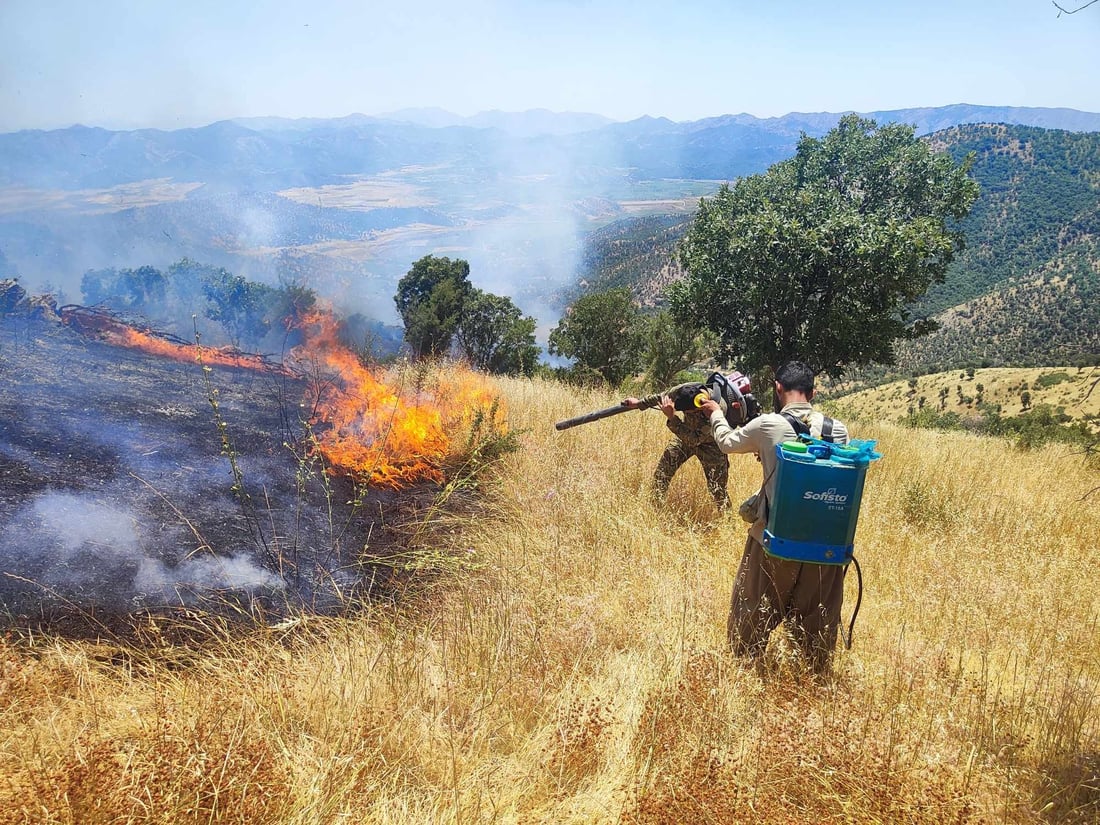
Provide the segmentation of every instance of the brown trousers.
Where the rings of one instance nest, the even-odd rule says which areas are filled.
[[[727,627],[729,641],[736,655],[757,659],[763,655],[770,634],[780,622],[786,621],[795,640],[816,672],[824,672],[829,669],[838,634],[846,566],[803,563],[788,561],[769,556],[759,542],[749,535],[735,581]]]

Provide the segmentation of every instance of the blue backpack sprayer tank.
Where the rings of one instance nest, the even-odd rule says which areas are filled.
[[[876,442],[853,440],[847,445],[834,444],[803,435],[800,440],[784,442],[776,447],[777,463],[774,500],[769,503],[769,514],[763,544],[765,551],[774,557],[797,562],[833,565],[845,565],[854,562],[857,574],[859,592],[845,644],[850,649],[852,631],[862,597],[862,577],[858,562],[854,557],[854,539],[867,469],[871,463],[883,457],[875,450]]]

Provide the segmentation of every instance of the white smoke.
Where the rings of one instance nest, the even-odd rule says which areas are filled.
[[[244,591],[283,589],[284,584],[278,576],[264,569],[243,554],[218,556],[207,553],[187,555],[182,533],[178,538],[179,558],[158,558],[149,552],[145,533],[164,528],[163,524],[145,528],[130,509],[119,502],[98,500],[91,494],[47,490],[24,504],[0,531],[0,576],[34,585],[63,598],[119,605],[125,602],[149,602],[178,601],[185,596],[223,590]]]
[[[278,576],[260,567],[243,555],[225,557],[210,555],[203,555],[187,559],[171,569],[158,560],[144,557],[133,582],[136,591],[146,596],[156,595],[167,596],[184,591],[192,592],[230,589],[234,590],[283,589],[284,583]]]

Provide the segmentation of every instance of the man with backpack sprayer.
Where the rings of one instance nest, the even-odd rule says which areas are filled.
[[[735,429],[729,425],[719,404],[713,399],[702,401],[700,407],[709,420],[714,440],[723,453],[756,453],[761,463],[764,478],[760,492],[742,507],[742,514],[751,524],[733,590],[727,628],[729,640],[735,654],[757,661],[763,656],[770,633],[780,622],[786,620],[814,672],[828,672],[839,629],[846,564],[803,562],[777,557],[764,549],[772,536],[764,537],[769,524],[769,509],[776,500],[776,474],[781,458],[777,448],[797,441],[800,431],[819,441],[845,445],[850,441],[844,423],[825,417],[810,406],[814,393],[814,373],[806,364],[795,361],[782,366],[775,375],[775,390],[780,412],[761,415]]]

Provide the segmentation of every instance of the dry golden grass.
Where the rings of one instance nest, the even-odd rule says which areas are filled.
[[[743,545],[743,524],[715,516],[698,470],[689,465],[674,481],[667,509],[650,507],[644,490],[666,434],[658,412],[636,412],[558,433],[552,422],[615,402],[613,398],[537,381],[500,381],[513,426],[523,429],[523,450],[500,461],[480,511],[436,525],[431,549],[450,569],[420,581],[399,606],[375,604],[353,619],[315,618],[182,652],[167,645],[132,651],[55,639],[7,640],[0,648],[0,823],[12,823],[987,823],[1095,822],[1100,815],[1100,599],[1091,574],[1100,558],[1100,477],[1064,451],[1024,454],[967,434],[901,430],[891,425],[862,427],[856,436],[877,439],[886,457],[871,468],[856,543],[867,587],[852,650],[839,652],[835,678],[821,683],[801,673],[779,636],[766,675],[743,669],[726,651],[724,630],[730,583]],[[753,492],[760,472],[752,457],[733,457],[733,499]],[[852,575],[845,621],[855,598]]]
[[[963,417],[980,417],[979,402],[1000,406],[1002,415],[1015,416],[1024,411],[1021,395],[1027,391],[1031,408],[1044,404],[1061,409],[1073,420],[1088,423],[1095,429],[1100,428],[1100,367],[1046,367],[1042,368],[980,368],[972,371],[958,370],[916,377],[912,382],[902,380],[843,396],[843,408],[861,417],[892,421],[905,417],[910,408],[920,409],[920,398],[929,409],[957,413]],[[941,405],[941,392],[947,392]]]

